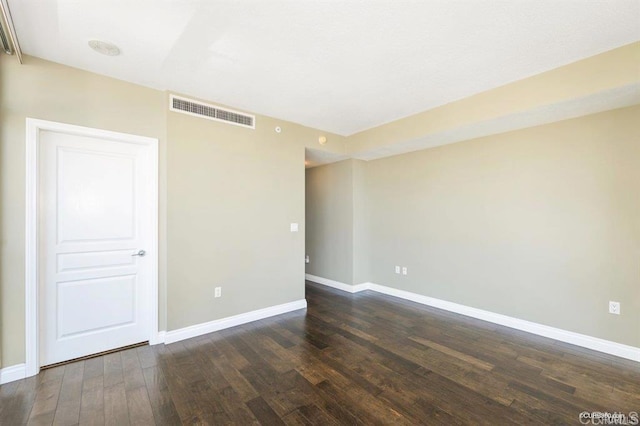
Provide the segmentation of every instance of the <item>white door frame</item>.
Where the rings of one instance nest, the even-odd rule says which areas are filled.
[[[39,140],[41,131],[55,131],[68,134],[86,136],[146,146],[151,150],[151,160],[152,188],[151,201],[153,210],[152,219],[152,233],[148,260],[152,263],[150,285],[146,297],[150,299],[150,327],[148,334],[150,344],[160,343],[158,329],[158,166],[158,139],[85,127],[36,119],[26,118],[26,194],[25,265],[25,332],[26,354],[26,378],[38,374],[40,369],[39,356],[39,303],[38,296],[39,290],[38,279],[39,275],[38,254],[38,224]]]

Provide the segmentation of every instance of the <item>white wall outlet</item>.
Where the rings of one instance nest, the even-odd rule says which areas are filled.
[[[408,274],[408,270],[407,267],[402,267],[402,275],[406,275]]]
[[[310,263],[310,259],[309,255],[306,255],[305,258],[305,263],[308,264]]]
[[[620,315],[621,311],[620,302],[613,301],[609,301],[609,313],[613,314]]]
[[[395,272],[396,274],[400,274],[400,266],[395,266]]]
[[[215,292],[214,297],[217,298],[221,297],[221,287],[215,287]]]
[[[291,223],[290,226],[290,231],[293,232],[298,232],[299,228],[298,223]]]

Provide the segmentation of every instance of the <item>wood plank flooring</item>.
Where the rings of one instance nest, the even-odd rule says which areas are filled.
[[[0,386],[0,424],[5,425],[90,425],[180,425],[251,425],[447,424],[580,424],[578,417],[582,411],[623,412],[640,411],[640,364],[371,292],[353,295],[307,283],[308,310],[295,312],[165,346],[145,346],[49,369],[34,377]]]

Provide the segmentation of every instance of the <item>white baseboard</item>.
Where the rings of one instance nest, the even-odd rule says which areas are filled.
[[[150,339],[149,343],[150,345],[154,345],[161,344],[165,342],[166,335],[166,331],[158,331],[158,333]]]
[[[353,286],[342,283],[336,286],[336,282],[319,277],[307,275],[307,279],[314,282],[341,290],[347,285],[346,291],[352,293],[365,290],[370,290],[422,304],[497,324],[590,349],[635,361],[640,362],[640,348],[626,345],[590,336],[540,324],[459,304],[373,283],[365,283]]]
[[[369,289],[368,286],[371,283],[367,283],[352,285],[324,278],[309,274],[305,274],[305,279],[314,282],[343,291],[351,293],[355,293]]]
[[[168,344],[209,333],[240,325],[289,312],[307,308],[307,303],[305,299],[295,301],[237,315],[187,327],[175,330],[167,331],[164,336],[164,343]]]
[[[24,379],[26,376],[26,364],[22,363],[23,364],[18,364],[0,369],[0,385],[18,380]]]

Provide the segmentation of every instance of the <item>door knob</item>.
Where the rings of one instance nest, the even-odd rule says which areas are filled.
[[[145,256],[146,252],[144,250],[140,250],[136,253],[131,255],[132,256],[138,256],[142,257]]]

